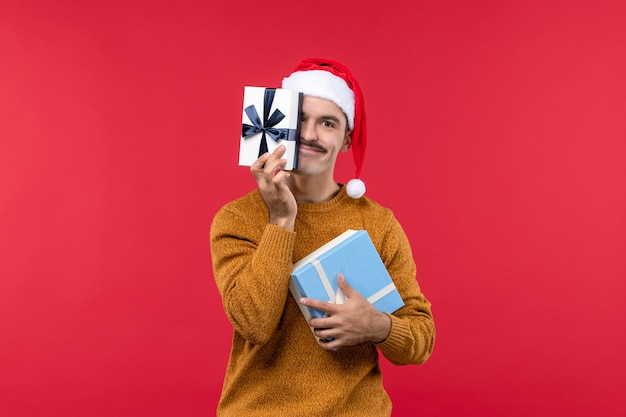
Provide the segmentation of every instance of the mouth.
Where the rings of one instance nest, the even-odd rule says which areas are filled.
[[[304,150],[311,150],[323,153],[326,153],[327,151],[325,148],[315,143],[300,140],[300,145],[299,145],[301,149],[304,148]]]

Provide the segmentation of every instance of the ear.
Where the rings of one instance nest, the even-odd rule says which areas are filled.
[[[348,130],[350,131],[346,131],[343,144],[341,150],[342,152],[346,152],[350,147],[352,142],[352,130]]]

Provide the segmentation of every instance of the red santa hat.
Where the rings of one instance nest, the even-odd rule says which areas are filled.
[[[360,178],[366,145],[366,131],[365,112],[362,93],[357,81],[346,66],[334,60],[317,58],[309,58],[301,61],[297,64],[292,74],[282,80],[282,88],[301,92],[305,95],[326,99],[336,104],[346,115],[348,122],[348,127],[352,132],[352,141],[351,145],[356,169],[355,178],[347,182],[347,193],[353,198],[359,198],[365,194],[365,185]]]

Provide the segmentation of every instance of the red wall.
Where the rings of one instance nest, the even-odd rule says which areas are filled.
[[[423,289],[432,301],[438,332],[435,353],[425,366],[393,367],[385,362],[385,382],[395,405],[394,416],[625,416],[626,282],[626,4],[622,1],[394,1],[358,8],[359,3],[324,0],[315,2],[139,1],[38,1],[0,3],[0,415],[4,417],[205,416],[214,414],[229,349],[231,328],[224,315],[211,273],[207,230],[219,206],[255,187],[247,169],[236,166],[242,90],[245,84],[276,86],[302,56],[328,56],[351,65],[366,94],[370,139],[364,170],[369,196],[394,209],[411,239]],[[353,172],[352,160],[342,157],[338,180],[345,181]]]

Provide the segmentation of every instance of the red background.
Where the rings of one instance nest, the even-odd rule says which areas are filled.
[[[423,290],[432,301],[438,333],[434,356],[423,366],[393,367],[384,361],[386,385],[394,402],[394,416],[626,416],[626,330],[626,1],[389,1],[374,5],[326,0],[313,2],[143,1],[4,1],[0,5],[0,416],[213,416],[230,346],[231,331],[212,278],[208,242],[209,223],[219,206],[255,187],[247,169],[236,166],[243,85],[276,86],[301,57],[326,56],[350,65],[366,93],[370,141],[363,170],[369,196],[394,209],[411,240]],[[341,159],[338,179],[345,182],[354,170],[350,155]]]

